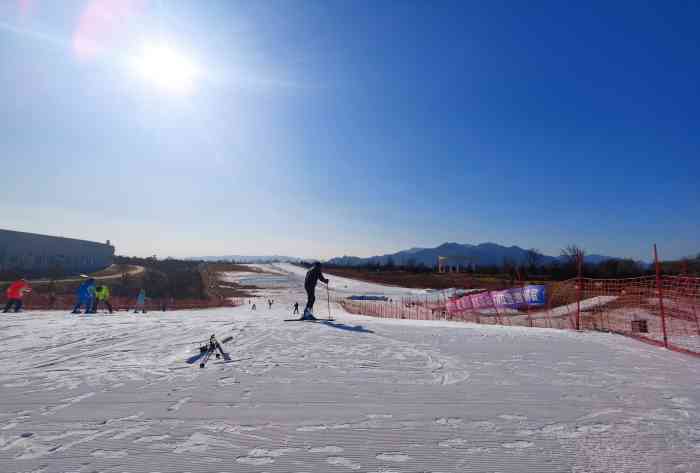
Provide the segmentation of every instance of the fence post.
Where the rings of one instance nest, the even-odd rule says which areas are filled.
[[[488,293],[494,309],[496,313],[496,320],[498,324],[503,325],[502,321],[500,319],[500,315],[495,301],[493,298],[492,291],[489,290]]]
[[[657,247],[655,243],[653,246],[656,275],[657,294],[659,299],[659,305],[661,317],[663,337],[664,341],[664,347],[668,348],[667,332],[666,327],[665,313],[664,309],[663,300],[663,293],[661,277],[660,270],[660,265],[658,259]]]
[[[526,315],[529,327],[533,327],[533,323],[531,315],[529,308],[529,302],[525,293],[525,285],[523,281],[523,287],[522,285],[521,291],[522,297],[525,302]]]
[[[529,303],[526,297],[525,292],[525,281],[522,277],[520,270],[517,270],[518,279],[519,279],[521,287],[521,293],[522,297],[525,302],[526,314],[528,322],[529,327],[533,327],[533,324],[529,310]]]
[[[582,290],[582,262],[583,258],[581,252],[577,252],[577,257],[578,274],[577,281],[577,309],[575,325],[577,331],[581,330],[580,329],[580,306]]]
[[[546,311],[547,315],[545,318],[545,324],[546,328],[552,328],[551,317],[551,307],[555,284],[551,283],[547,289],[547,301],[546,305],[547,305]]]

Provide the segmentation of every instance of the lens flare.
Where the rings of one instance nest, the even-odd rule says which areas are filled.
[[[90,61],[99,58],[102,54],[107,53],[126,36],[130,22],[141,14],[146,0],[89,0],[81,13],[72,39],[74,52],[77,58],[83,61]]]
[[[151,83],[163,90],[175,93],[191,93],[194,89],[196,80],[200,74],[197,65],[187,56],[164,44],[145,46],[141,52],[132,62],[132,69],[138,76]]]

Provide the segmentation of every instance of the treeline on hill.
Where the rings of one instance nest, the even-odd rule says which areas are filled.
[[[528,251],[528,261],[519,263],[505,258],[500,265],[472,265],[460,270],[465,273],[476,275],[487,275],[515,281],[520,280],[547,280],[560,281],[576,277],[578,273],[578,255],[584,256],[586,251],[574,245],[572,245],[562,250],[560,260],[545,264],[539,264],[543,256],[536,250],[532,249]],[[655,273],[654,266],[631,259],[621,258],[605,260],[596,264],[587,262],[582,264],[582,276],[590,278],[625,278],[649,275]],[[405,264],[396,264],[390,256],[384,264],[375,263],[347,267],[338,265],[326,264],[330,268],[343,268],[371,272],[379,272],[400,271],[417,274],[422,273],[433,273],[437,271],[437,265],[431,267],[423,263],[417,263],[411,259],[407,260]],[[677,275],[689,275],[700,276],[700,253],[694,257],[689,257],[674,261],[661,262],[661,269],[664,274]]]
[[[682,260],[660,262],[661,270],[664,274],[679,275],[689,275],[700,276],[700,252],[694,258],[690,257],[681,259]]]
[[[196,299],[203,300],[213,296],[219,296],[221,291],[217,291],[216,277],[211,268],[213,264],[196,261],[181,260],[172,258],[158,259],[154,256],[146,258],[119,256],[115,256],[113,265],[91,275],[100,277],[111,276],[106,279],[98,279],[97,284],[108,285],[112,296],[135,297],[141,287],[145,289],[148,297],[152,299]],[[75,293],[82,280],[64,271],[55,270],[36,275],[37,278],[46,279],[42,282],[34,281],[32,287],[35,293],[44,293],[58,295]],[[0,280],[8,283],[0,286],[0,292],[7,288],[10,282],[21,277],[34,280],[34,274],[26,271],[8,270],[0,273]],[[245,291],[229,291],[222,295],[234,297],[247,296]],[[145,272],[132,273],[135,265],[145,267]],[[70,280],[61,280],[69,276]],[[227,264],[227,268],[233,265]]]
[[[146,258],[115,256],[115,264],[143,266],[147,270],[143,274],[136,276],[124,274],[117,284],[111,285],[114,295],[120,295],[123,290],[125,295],[130,295],[134,289],[145,288],[148,297],[155,298],[196,299],[203,299],[207,297],[205,284],[200,269],[200,262],[168,258],[159,260],[155,256]]]

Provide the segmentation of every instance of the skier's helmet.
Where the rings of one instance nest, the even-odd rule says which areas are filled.
[[[316,268],[320,268],[321,266],[321,262],[319,261],[317,261],[313,263],[313,267]]]

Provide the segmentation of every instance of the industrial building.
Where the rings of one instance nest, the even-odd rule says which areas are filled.
[[[52,273],[65,274],[90,273],[107,267],[113,263],[114,253],[114,248],[109,241],[103,243],[60,237],[6,230],[0,229],[0,273],[11,271],[19,272],[26,276],[35,277],[47,276]]]

